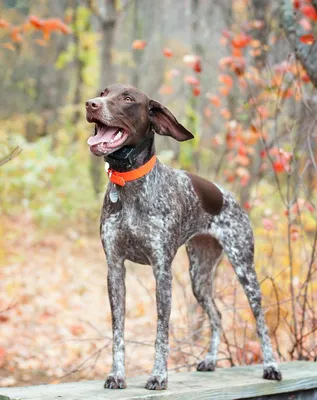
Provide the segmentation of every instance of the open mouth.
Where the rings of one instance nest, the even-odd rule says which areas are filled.
[[[97,155],[109,154],[115,150],[123,144],[128,137],[128,133],[123,130],[122,128],[110,126],[105,125],[99,122],[95,123],[95,135],[90,137],[87,142],[90,147],[91,152]]]

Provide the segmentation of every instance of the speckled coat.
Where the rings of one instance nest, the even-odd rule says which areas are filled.
[[[211,340],[209,352],[197,367],[198,371],[214,371],[216,364],[221,332],[221,316],[216,307],[213,296],[213,274],[224,251],[235,271],[248,299],[256,321],[257,331],[261,341],[264,363],[263,377],[267,379],[280,380],[281,374],[275,360],[261,306],[261,294],[254,267],[254,244],[252,231],[247,214],[240,208],[233,195],[218,186],[187,172],[173,169],[157,161],[153,169],[143,177],[117,188],[119,197],[116,203],[111,202],[109,192],[113,184],[109,183],[102,210],[100,233],[108,264],[108,289],[112,315],[113,341],[113,363],[111,371],[105,382],[105,388],[126,388],[124,360],[125,272],[124,260],[129,260],[142,264],[148,264],[152,266],[156,282],[157,318],[157,336],[155,346],[155,360],[152,373],[146,384],[147,389],[167,389],[167,371],[169,324],[172,296],[172,274],[171,265],[178,248],[185,243],[190,263],[190,273],[194,295],[209,317],[211,332]],[[119,124],[121,119],[115,116],[122,115],[129,120],[130,127],[137,124],[135,115],[142,115],[138,120],[144,121],[144,136],[148,134],[148,125],[155,128],[149,132],[152,138],[148,147],[137,156],[136,165],[142,165],[154,155],[154,133],[170,135],[179,140],[186,140],[192,136],[175,118],[166,108],[151,100],[142,92],[132,87],[121,85],[112,85],[106,89],[106,100],[102,97],[86,102],[87,118],[90,122],[105,121],[104,115]],[[122,111],[125,106],[121,99],[128,94],[137,105],[132,113]],[[156,112],[160,113],[161,119],[156,117]],[[139,126],[135,131],[140,132]]]
[[[253,237],[248,217],[239,206],[231,194],[219,188],[223,196],[223,202],[219,215],[211,215],[205,211],[194,189],[192,181],[186,172],[172,169],[158,162],[149,174],[135,182],[127,182],[125,187],[119,189],[119,201],[113,205],[109,199],[110,184],[105,199],[101,221],[101,236],[111,273],[108,278],[109,291],[116,287],[114,294],[110,299],[117,313],[124,317],[125,312],[124,305],[125,290],[124,283],[125,268],[123,263],[125,259],[142,264],[152,264],[157,284],[157,306],[158,320],[155,363],[152,376],[147,384],[148,388],[165,388],[167,384],[168,332],[171,307],[172,276],[171,263],[179,247],[186,244],[190,262],[190,272],[194,294],[198,301],[208,314],[212,332],[212,338],[209,352],[198,366],[198,371],[214,371],[216,364],[218,347],[220,340],[221,328],[220,315],[215,305],[212,295],[212,280],[215,268],[224,250],[232,264],[245,291],[256,319],[258,332],[262,342],[266,378],[279,373],[272,352],[270,341],[261,308],[261,295],[253,265]],[[123,320],[114,330],[114,363],[111,380],[115,377],[124,379],[124,363]],[[122,283],[118,292],[117,279]]]

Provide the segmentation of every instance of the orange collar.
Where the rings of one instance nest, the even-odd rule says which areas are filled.
[[[146,163],[140,167],[134,170],[126,172],[119,172],[109,168],[107,172],[109,177],[109,179],[111,182],[120,186],[124,186],[126,182],[136,180],[144,176],[152,170],[156,162],[156,157],[154,154],[153,157]]]

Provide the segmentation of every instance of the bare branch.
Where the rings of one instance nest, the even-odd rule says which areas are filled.
[[[18,155],[23,150],[18,145],[11,153],[1,159],[0,160],[0,166],[4,165],[6,163]]]

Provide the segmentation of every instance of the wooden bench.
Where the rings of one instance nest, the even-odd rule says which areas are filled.
[[[242,399],[252,399],[271,400],[275,399],[292,400],[317,400],[317,363],[301,361],[280,364],[283,375],[283,381],[279,382],[262,380],[262,365],[218,369],[214,372],[209,373],[204,372],[170,373],[169,378],[169,389],[165,391],[150,391],[143,389],[147,377],[132,378],[127,380],[128,388],[124,390],[109,390],[103,389],[103,381],[93,381],[22,387],[6,388],[0,389],[0,400],[10,400],[14,399],[23,400],[84,400],[131,399],[156,400],[160,399],[187,400],[202,400],[217,399],[221,400]]]

